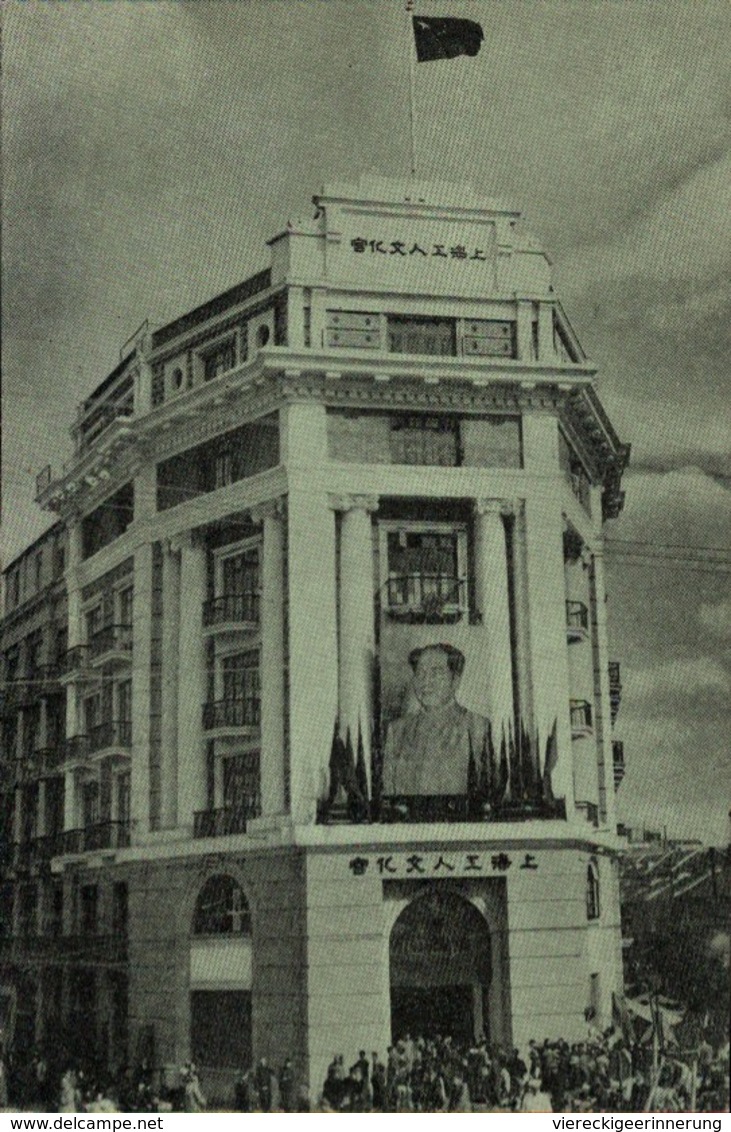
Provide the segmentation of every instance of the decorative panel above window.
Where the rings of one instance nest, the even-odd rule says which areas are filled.
[[[381,349],[380,316],[374,313],[363,313],[343,311],[327,311],[326,346],[330,348],[338,347],[342,348]]]
[[[462,353],[467,356],[507,357],[512,358],[516,356],[516,345],[515,322],[506,320],[468,320],[463,323]]]

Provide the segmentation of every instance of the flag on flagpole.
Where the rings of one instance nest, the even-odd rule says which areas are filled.
[[[445,17],[419,16],[414,15],[413,22],[417,61],[421,62],[455,58],[460,55],[477,56],[483,39],[483,31],[480,24],[468,19]]]

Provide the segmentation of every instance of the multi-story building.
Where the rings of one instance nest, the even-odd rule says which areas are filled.
[[[60,677],[67,698],[63,752],[63,834],[50,863],[69,960],[57,991],[64,1023],[92,1015],[105,1056],[172,1067],[190,1056],[222,1078],[255,1057],[294,1056],[303,1075],[318,1085],[334,1050],[385,1049],[393,1034],[440,1027],[465,1038],[484,1030],[505,1045],[549,1034],[584,1035],[588,1012],[606,1022],[622,978],[612,724],[618,694],[607,646],[602,529],[621,507],[620,477],[627,458],[596,396],[594,376],[553,288],[549,258],[521,231],[519,212],[452,186],[369,181],[323,189],[312,220],[291,222],[270,241],[270,267],[153,333],[144,330],[122,362],[84,403],[74,428],[75,452],[62,474],[42,473],[37,500],[57,514],[69,541],[64,572],[69,632]]]

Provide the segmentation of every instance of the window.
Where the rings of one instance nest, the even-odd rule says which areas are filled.
[[[177,367],[173,370],[172,377],[173,388],[177,391],[181,389],[183,385],[183,370],[179,367]]]
[[[133,610],[134,586],[127,586],[119,592],[118,604],[119,614],[119,624],[122,626],[131,626],[133,623]]]
[[[205,381],[211,380],[234,367],[236,363],[235,348],[235,338],[232,337],[202,355],[204,376]]]
[[[594,920],[600,918],[600,898],[598,865],[595,861],[591,861],[588,866],[587,870],[586,891],[586,911],[588,920]]]
[[[412,354],[452,356],[456,354],[456,324],[454,319],[389,315],[387,319],[389,348],[392,352]]]
[[[54,548],[53,561],[53,579],[56,580],[63,576],[65,568],[65,548],[61,545],[57,544]]]
[[[258,816],[260,812],[260,760],[259,751],[255,751],[223,758],[223,807],[229,812],[232,829],[246,829],[246,819]]]
[[[8,574],[8,602],[11,607],[17,606],[20,601],[20,576],[19,569],[16,567],[12,572]]]
[[[98,823],[99,819],[99,784],[94,781],[82,784],[81,796],[83,827],[88,828]]]
[[[197,899],[193,922],[193,935],[251,935],[251,919],[248,903],[240,886],[232,877],[225,875],[217,875],[206,881]]]
[[[100,604],[85,612],[86,640],[89,644],[102,627],[102,605]]]
[[[392,462],[398,464],[453,466],[459,464],[459,425],[456,418],[422,415],[404,417],[396,416],[391,418],[391,430],[390,437]]]
[[[22,884],[19,890],[19,915],[18,919],[19,935],[24,936],[32,936],[37,934],[37,888],[35,884]]]
[[[214,463],[213,486],[214,490],[228,485],[233,482],[233,452],[229,449],[225,448],[215,454]]]
[[[112,895],[112,930],[114,935],[118,937],[126,937],[128,928],[128,886],[126,882],[115,882],[113,886]]]
[[[249,650],[245,652],[230,655],[223,658],[222,666],[223,692],[223,701],[242,703],[242,723],[257,725],[260,721],[260,683],[258,650]]]
[[[117,689],[117,719],[122,723],[130,724],[132,719],[132,680],[126,680],[119,683]]]
[[[153,408],[163,404],[165,397],[165,378],[164,367],[162,363],[158,363],[153,367],[151,383],[151,401]]]
[[[41,551],[36,554],[34,563],[35,569],[35,588],[37,592],[42,588],[43,572],[43,552]]]
[[[15,645],[8,649],[5,655],[5,676],[8,683],[13,682],[18,679],[19,673],[19,663],[20,655],[19,646]]]
[[[123,824],[129,823],[131,815],[131,777],[130,772],[125,772],[117,775],[117,821]]]
[[[96,885],[83,885],[80,891],[80,931],[82,935],[95,935],[97,931],[98,899],[98,889]]]
[[[260,556],[258,547],[251,547],[245,551],[224,557],[220,562],[219,585],[224,603],[231,606],[230,613],[234,619],[252,622],[259,622],[261,584],[260,577]]]
[[[395,529],[385,529],[387,574],[385,585],[385,606],[390,616],[401,620],[418,621],[432,624],[453,622],[459,619],[467,606],[466,557],[467,553],[466,528],[459,526],[436,525],[430,526],[404,524]]]
[[[29,635],[26,639],[25,645],[26,661],[26,671],[27,677],[31,679],[38,676],[41,670],[41,657],[43,645],[43,636],[41,630]]]

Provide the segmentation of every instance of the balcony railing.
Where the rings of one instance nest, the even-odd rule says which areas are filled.
[[[130,720],[105,721],[89,729],[88,740],[88,747],[90,754],[103,750],[113,748],[130,749],[132,739],[132,726]]]
[[[569,642],[574,642],[585,639],[588,635],[589,627],[589,615],[587,606],[583,602],[577,601],[566,601],[566,613],[567,635]]]
[[[99,850],[124,848],[130,845],[130,821],[114,821],[108,820],[80,828],[64,831],[61,841],[60,852],[67,854],[74,854]]]
[[[194,814],[194,838],[217,837],[246,832],[247,821],[260,815],[260,802],[258,794],[252,794],[244,797],[240,805],[229,807],[199,811]]]
[[[221,595],[203,603],[203,626],[211,627],[228,623],[245,623],[258,624],[260,619],[260,595],[255,593]]]
[[[621,703],[622,695],[621,670],[620,662],[616,661],[611,661],[608,666],[609,672],[609,686],[611,719],[613,724],[616,720]]]
[[[88,655],[90,661],[96,661],[110,653],[117,653],[130,654],[132,646],[132,625],[116,625],[112,624],[106,626],[94,633],[90,639]]]
[[[68,762],[81,761],[88,758],[90,751],[89,737],[86,735],[76,735],[65,739],[61,745],[61,762]]]
[[[71,676],[87,667],[88,659],[88,646],[84,644],[80,644],[69,649],[62,655],[59,661],[59,674],[62,676]]]
[[[591,706],[587,701],[579,700],[570,700],[570,713],[572,736],[575,738],[590,734],[592,730],[592,713]]]
[[[210,730],[233,727],[259,726],[260,720],[260,701],[258,697],[250,697],[245,699],[226,699],[214,702],[208,702],[203,705],[202,721],[204,730]]]
[[[466,610],[466,580],[439,574],[410,574],[404,576],[389,578],[385,584],[386,612],[391,619],[413,623],[440,624],[457,622]]]

